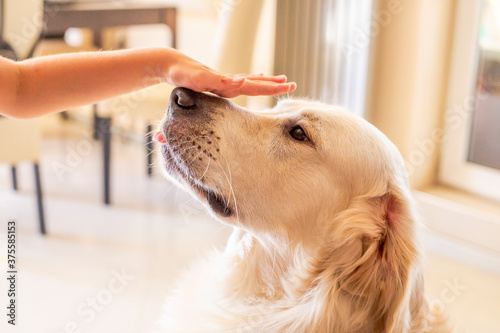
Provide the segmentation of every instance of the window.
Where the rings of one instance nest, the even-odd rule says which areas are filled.
[[[443,137],[442,158],[439,178],[442,182],[480,195],[500,200],[500,0],[460,0],[458,4],[448,96],[448,104],[445,117],[445,129]]]

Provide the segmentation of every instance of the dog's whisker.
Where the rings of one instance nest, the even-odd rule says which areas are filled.
[[[188,167],[191,166],[196,159],[196,158],[202,154],[202,152],[199,152],[198,154],[193,157],[190,161],[186,163]]]
[[[196,148],[197,146],[195,145],[193,146],[191,146],[184,149],[180,154],[181,155],[182,155],[187,151],[190,149]]]
[[[200,136],[196,136],[192,138],[191,138],[188,140],[183,141],[179,142],[176,142],[177,147],[178,146],[186,143],[191,142],[194,140],[196,140],[202,137]]]
[[[172,183],[168,188],[169,189],[166,189],[160,199],[160,202],[164,200],[168,193],[168,192],[176,185]]]
[[[152,150],[148,153],[147,152],[146,157],[148,157],[154,153],[157,153],[159,151],[155,149],[154,149]]]
[[[209,168],[211,159],[208,159],[208,161],[207,166],[204,172],[201,176],[202,177],[199,177],[198,181],[201,181],[207,172]]]
[[[179,148],[185,143],[189,143],[194,142],[198,139],[203,138],[209,138],[208,136],[204,136],[200,135],[201,136],[194,137],[193,139],[185,141],[178,143],[175,144],[175,148]],[[178,154],[180,155],[184,154],[186,151],[190,149],[199,147],[199,145],[195,144],[192,145],[186,148],[180,153]]]
[[[234,191],[232,184],[232,177],[230,167],[228,163],[226,158],[225,158],[224,154],[221,153],[221,157],[225,160],[228,171],[231,177],[229,179],[224,171],[224,169],[221,164],[216,161],[219,165],[225,176],[228,181],[230,189],[230,194],[232,193],[233,198],[235,207],[236,219],[239,227],[240,223],[239,216],[239,212],[237,203]]]
[[[176,141],[176,146],[179,146],[183,144],[195,141],[198,139],[206,138],[210,138],[208,136],[204,135],[198,135],[200,136],[196,136],[191,139],[185,141],[177,142]]]
[[[230,202],[230,198],[231,184],[229,179],[225,171],[224,170],[223,166],[221,165],[219,161],[215,161],[219,166],[221,170],[224,175],[224,176],[228,182],[229,186],[229,192],[227,198],[223,195],[225,201],[228,203]]]

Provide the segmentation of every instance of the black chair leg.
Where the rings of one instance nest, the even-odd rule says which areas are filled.
[[[95,140],[101,140],[103,144],[103,162],[104,172],[103,176],[104,186],[104,203],[109,206],[110,202],[110,169],[111,137],[111,118],[107,117],[99,117],[98,112],[98,108],[97,104],[93,104],[93,116],[94,120],[93,129],[93,135]]]
[[[152,126],[153,125],[149,124],[147,125],[146,142],[147,163],[147,173],[148,177],[152,177],[152,166],[153,160],[152,155],[153,149],[152,130]]]
[[[18,190],[17,179],[17,170],[15,165],[12,165],[11,168],[12,178],[12,182],[13,190],[16,191]]]
[[[39,218],[40,232],[43,235],[47,234],[46,233],[44,214],[42,197],[42,193],[40,177],[39,167],[38,163],[35,163],[34,166],[35,180],[36,190],[37,202]]]
[[[111,118],[99,118],[99,132],[103,145],[103,155],[104,177],[104,203],[109,206],[110,202],[110,168],[111,146]]]
[[[98,140],[99,138],[99,133],[100,119],[101,119],[98,115],[97,108],[97,104],[94,104],[93,107],[93,136],[94,140]]]
[[[70,120],[69,119],[69,115],[67,111],[63,111],[59,113],[59,117],[64,121]]]

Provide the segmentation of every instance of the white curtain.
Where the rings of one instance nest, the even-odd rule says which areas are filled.
[[[286,73],[289,79],[298,83],[298,88],[294,96],[305,97],[345,106],[358,115],[364,115],[365,107],[368,58],[370,48],[370,38],[374,33],[371,29],[372,0],[278,0],[277,11],[275,59],[275,73]]]

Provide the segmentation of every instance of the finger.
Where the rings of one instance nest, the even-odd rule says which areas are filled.
[[[220,87],[220,89],[215,89],[213,90],[224,91],[238,91],[245,83],[246,85],[246,79],[243,75],[239,77],[234,77],[229,79],[225,81],[224,86]]]
[[[215,83],[211,85],[206,87],[203,91],[208,91],[225,98],[231,98],[240,95],[239,91],[241,87],[245,85],[247,81],[245,76],[235,77],[223,76],[221,79],[219,84],[215,84]]]
[[[223,75],[226,80],[230,80],[236,78],[244,76],[246,77],[248,75],[244,73],[232,74],[223,74],[216,72],[218,74]]]
[[[287,77],[285,75],[271,76],[250,75],[248,75],[245,77],[249,80],[260,81],[267,81],[279,83],[284,83],[287,81]]]
[[[247,80],[245,85],[239,89],[239,94],[250,95],[248,96],[265,95],[275,95],[288,93],[293,92],[296,88],[296,84],[295,82],[280,84],[269,82],[258,82],[250,80]]]
[[[258,82],[247,80],[244,86],[239,89],[213,90],[210,91],[222,97],[228,98],[232,98],[241,95],[255,96],[260,95],[274,95],[283,94],[287,93],[292,92],[296,89],[296,83],[294,82],[284,84],[280,84],[263,82]]]
[[[248,74],[241,73],[237,74],[226,74],[226,77],[230,78],[231,77],[237,77],[244,76],[248,79],[253,80],[270,81],[280,83],[285,83],[287,79],[286,75],[266,76],[265,77],[263,73],[253,74]]]
[[[209,92],[217,91],[221,91],[229,89],[238,89],[244,85],[246,81],[245,76],[237,76],[225,75],[214,71],[204,72],[196,80],[203,87],[202,91],[211,91]]]

